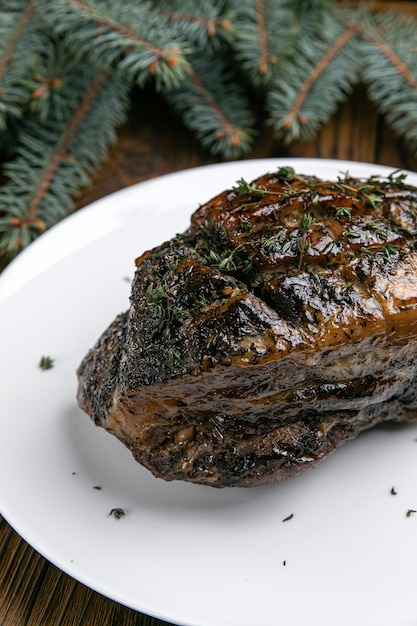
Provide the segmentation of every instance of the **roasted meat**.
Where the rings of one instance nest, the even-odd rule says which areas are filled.
[[[98,424],[119,438],[140,462],[157,477],[190,481],[216,487],[260,485],[279,482],[315,466],[340,445],[382,420],[411,421],[417,419],[417,254],[415,247],[417,228],[417,189],[407,185],[405,175],[395,172],[387,178],[354,179],[347,174],[332,182],[296,173],[288,166],[249,183],[243,179],[194,211],[188,231],[139,256],[132,286],[130,308],[113,322],[79,365],[78,405]]]

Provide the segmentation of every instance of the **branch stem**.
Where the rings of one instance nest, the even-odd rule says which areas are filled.
[[[314,67],[302,86],[295,101],[288,114],[283,127],[288,130],[292,125],[293,120],[297,118],[302,119],[300,112],[302,106],[313,84],[317,81],[319,77],[339,51],[343,48],[362,27],[360,23],[350,22],[346,29],[327,51],[324,55]]]
[[[13,52],[25,26],[34,10],[34,4],[33,0],[30,0],[27,7],[23,13],[18,23],[13,36],[0,60],[0,81],[2,80],[4,73],[11,56],[12,56]]]
[[[67,0],[67,2],[81,9],[87,13],[96,21],[102,25],[106,26],[112,30],[121,34],[125,37],[145,47],[155,55],[159,59],[163,59],[167,57],[168,53],[172,53],[172,49],[164,50],[155,46],[148,41],[140,37],[126,27],[113,21],[104,13],[100,13],[81,0]],[[178,48],[175,48],[175,53],[178,54]]]
[[[55,173],[61,161],[68,156],[68,148],[73,138],[75,131],[90,109],[95,98],[103,85],[106,74],[102,71],[96,78],[87,92],[70,120],[68,125],[63,134],[57,149],[49,160],[42,176],[39,182],[36,193],[30,203],[27,215],[25,221],[27,225],[32,223],[36,218],[42,198],[48,190]]]
[[[268,62],[269,54],[268,56],[267,38],[267,34],[265,26],[264,13],[264,4],[263,0],[256,0],[256,20],[259,34],[260,52],[260,60],[258,68],[260,74],[264,74],[267,72]]]
[[[224,136],[230,136],[232,145],[239,146],[241,141],[238,128],[231,124],[201,79],[193,68],[191,75],[192,80],[209,106],[214,112],[220,123],[223,129],[221,137],[219,134],[219,139]]]
[[[410,71],[406,65],[399,57],[396,53],[381,36],[375,36],[370,39],[381,51],[391,63],[398,71],[400,75],[402,75],[405,80],[412,89],[417,92],[417,81]]]

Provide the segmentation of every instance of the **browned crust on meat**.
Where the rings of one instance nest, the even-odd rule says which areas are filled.
[[[189,230],[138,258],[129,311],[118,317],[86,356],[79,368],[79,404],[96,423],[114,434],[130,448],[135,458],[157,476],[170,480],[178,479],[215,486],[249,486],[279,482],[316,465],[342,444],[381,420],[417,420],[416,377],[417,311],[417,255],[415,245],[417,226],[417,190],[405,184],[403,176],[359,180],[346,176],[334,182],[296,174],[287,168],[261,177],[249,184],[245,180],[214,198],[194,212]]]

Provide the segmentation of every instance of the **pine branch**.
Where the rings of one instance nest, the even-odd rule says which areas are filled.
[[[312,137],[335,110],[338,104],[346,98],[352,87],[359,79],[359,71],[361,59],[359,52],[360,48],[359,34],[361,27],[359,22],[340,19],[328,14],[325,23],[321,20],[313,22],[303,28],[292,57],[282,64],[275,78],[274,83],[266,98],[270,121],[277,136],[284,138],[287,142],[297,139],[305,140]]]
[[[115,77],[108,77],[103,73],[98,75],[89,68],[78,68],[78,84],[83,90],[83,96],[78,100],[77,105],[64,119],[41,122],[32,116],[27,119],[20,134],[17,158],[9,163],[5,169],[8,181],[0,191],[0,235],[0,254],[12,258],[42,232],[64,217],[72,210],[75,192],[88,185],[93,174],[106,157],[108,146],[116,140],[115,128],[123,121],[128,103],[126,84]],[[73,91],[73,85],[66,85],[67,92]]]
[[[234,14],[225,4],[224,0],[214,0],[204,3],[200,3],[197,8],[194,0],[159,0],[153,2],[153,10],[166,18],[172,26],[177,28],[184,36],[188,40],[199,49],[209,46],[213,49],[217,49],[226,42],[230,44],[234,38],[233,20]]]
[[[11,118],[20,118],[23,113],[23,107],[28,101],[31,95],[29,81],[34,72],[34,63],[37,56],[47,43],[48,39],[43,31],[35,10],[34,0],[15,0],[1,7],[0,14],[0,131],[5,131]]]
[[[236,40],[234,44],[236,61],[254,86],[261,86],[267,84],[274,72],[282,56],[287,55],[293,46],[295,37],[294,18],[290,0],[234,0],[234,6],[237,17],[235,26],[236,34]]]
[[[378,109],[399,135],[403,137],[413,151],[417,153],[417,20],[390,13],[379,16],[364,32],[363,61],[363,78],[367,85],[369,95]]]
[[[203,146],[207,147],[212,153],[227,158],[238,158],[249,150],[254,135],[253,124],[254,120],[249,104],[231,72],[224,62],[219,69],[219,58],[214,65],[213,57],[208,55],[194,55],[190,60],[192,67],[191,80],[187,79],[178,89],[168,91],[164,95],[169,104],[178,112],[187,126],[192,129]]]
[[[302,19],[304,15],[310,14],[313,12],[316,17],[324,17],[325,19],[326,14],[333,13],[335,9],[335,5],[334,0],[293,0],[292,4],[295,14],[298,19]]]
[[[3,47],[2,56],[0,63],[0,81],[3,79],[4,73],[7,66],[19,41],[21,35],[34,10],[34,4],[32,0],[27,3],[23,2],[14,3],[7,14],[3,9],[0,14],[2,19],[0,23],[2,26],[1,31]],[[6,32],[11,30],[10,34]]]
[[[157,88],[177,86],[189,70],[186,58],[188,48],[183,38],[167,26],[167,21],[162,15],[152,12],[150,2],[143,1],[133,6],[112,2],[108,0],[56,0],[52,3],[47,0],[38,0],[45,19],[53,30],[63,37],[66,44],[78,58],[87,60],[100,69],[116,69],[124,75],[126,80],[134,82],[140,86],[151,80],[155,81]]]

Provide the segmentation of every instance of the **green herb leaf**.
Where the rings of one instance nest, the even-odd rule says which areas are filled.
[[[181,355],[177,348],[173,346],[171,346],[168,351],[168,358],[170,362],[175,361],[180,359]]]
[[[338,208],[335,215],[337,218],[341,217],[345,217],[348,219],[352,218],[351,217],[351,209],[348,207],[341,207],[339,208]]]
[[[284,181],[290,182],[294,179],[295,173],[295,169],[289,166],[284,166],[279,168],[276,174],[277,178]]]
[[[253,224],[248,220],[244,218],[242,218],[239,227],[239,232],[243,233],[246,232],[251,232],[254,228]]]
[[[257,188],[253,183],[249,183],[244,179],[242,178],[236,181],[236,186],[233,186],[231,189],[239,195],[245,195],[257,197],[262,197],[267,191],[263,189]]]
[[[150,284],[146,290],[146,298],[149,304],[158,304],[166,295],[166,289],[164,285],[160,284]]]
[[[388,262],[390,262],[391,261],[393,256],[394,256],[401,251],[401,248],[399,248],[391,244],[386,244],[382,246],[383,254],[384,259]]]
[[[263,242],[264,249],[265,248],[268,252],[272,252],[276,251],[277,247],[277,242],[273,239],[268,239]]]
[[[384,239],[387,239],[388,235],[388,234],[384,226],[384,224],[377,220],[373,220],[366,223],[366,226],[369,228],[378,235]]]
[[[204,308],[208,306],[208,302],[207,298],[205,294],[199,294],[197,299],[198,303],[201,308]]]
[[[402,185],[404,181],[407,177],[407,174],[400,169],[395,169],[388,177],[388,179],[393,183],[398,185]]]
[[[313,217],[311,213],[307,213],[302,216],[301,225],[301,229],[303,233],[305,233],[311,228],[313,221]]]
[[[54,364],[54,359],[48,356],[42,356],[39,363],[39,368],[44,371],[48,370],[53,368]]]
[[[383,199],[379,196],[375,194],[368,194],[365,199],[370,204],[372,208],[377,208],[375,207],[381,203],[382,203]]]

